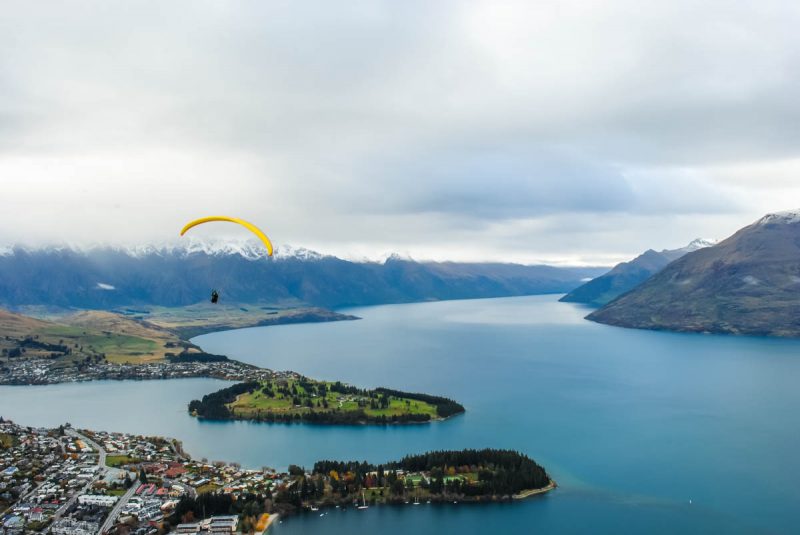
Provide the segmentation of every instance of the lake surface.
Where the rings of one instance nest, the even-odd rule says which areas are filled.
[[[555,296],[531,297],[382,306],[347,310],[365,319],[358,321],[245,329],[201,336],[193,340],[206,350],[274,369],[291,369],[319,379],[339,379],[364,387],[386,386],[449,396],[465,404],[467,413],[440,424],[389,427],[335,427],[237,422],[199,422],[185,414],[188,401],[220,388],[224,382],[202,379],[138,382],[105,382],[29,387],[0,387],[0,414],[30,425],[55,425],[65,422],[100,429],[167,435],[180,438],[193,456],[240,462],[248,466],[310,465],[321,458],[387,461],[409,453],[443,448],[498,447],[519,449],[545,466],[561,487],[548,495],[518,503],[483,506],[428,505],[374,508],[295,517],[275,527],[275,534],[381,532],[385,534],[519,532],[576,533],[793,533],[800,522],[800,387],[800,341],[648,332],[603,326],[582,320],[588,310],[573,304],[558,303]]]

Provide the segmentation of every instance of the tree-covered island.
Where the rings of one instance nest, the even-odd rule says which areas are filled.
[[[190,401],[188,409],[191,414],[200,418],[217,420],[240,419],[273,422],[304,422],[326,424],[390,424],[424,422],[446,418],[464,412],[464,407],[451,399],[424,394],[402,392],[385,388],[362,389],[339,382],[318,381],[299,376],[276,378],[264,381],[254,381],[239,383],[207,395],[200,400]]]
[[[209,514],[239,514],[252,523],[263,513],[277,513],[284,517],[307,510],[316,510],[328,507],[367,507],[375,505],[468,502],[493,502],[524,498],[547,492],[557,486],[542,467],[525,455],[515,451],[492,449],[475,450],[468,449],[457,451],[438,451],[406,456],[401,460],[377,465],[365,462],[318,461],[311,471],[292,465],[283,479],[269,490],[259,494],[241,494],[237,499],[219,492],[202,493],[194,497],[184,497],[176,507],[172,522],[188,522]]]

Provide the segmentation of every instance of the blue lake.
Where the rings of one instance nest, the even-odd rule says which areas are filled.
[[[347,310],[365,319],[358,321],[245,329],[201,336],[193,340],[206,350],[275,369],[292,369],[318,379],[339,379],[364,387],[384,386],[449,396],[465,404],[468,413],[443,423],[390,427],[335,427],[234,422],[219,423],[199,422],[185,414],[188,401],[219,388],[224,382],[201,379],[140,382],[103,382],[32,387],[0,387],[0,414],[25,424],[54,425],[68,421],[75,425],[104,429],[179,437],[194,457],[238,461],[248,466],[306,464],[325,458],[385,461],[413,452],[470,447],[518,448],[544,465],[561,486],[554,493],[519,503],[484,506],[430,506],[382,507],[293,518],[275,527],[276,534],[381,532],[385,534],[517,532],[579,533],[797,533],[800,520],[800,427],[797,416],[800,411],[800,345],[799,341],[649,332],[603,326],[583,320],[586,308],[557,302],[555,295],[517,298],[382,306]]]

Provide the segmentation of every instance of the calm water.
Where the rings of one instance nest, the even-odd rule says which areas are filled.
[[[559,483],[560,489],[544,497],[510,505],[387,507],[297,517],[275,527],[275,534],[375,532],[387,534],[516,532],[599,533],[797,533],[800,516],[800,430],[797,415],[800,410],[800,342],[794,341],[645,332],[602,326],[581,320],[586,310],[548,296],[533,297],[372,307],[352,310],[362,321],[246,329],[202,336],[194,340],[206,350],[276,369],[293,369],[317,378],[340,379],[362,386],[386,386],[451,396],[466,405],[468,413],[444,423],[399,427],[320,427],[304,425],[199,422],[185,415],[186,402],[225,384],[211,380],[88,383],[39,387],[0,387],[0,414],[34,425],[53,425],[67,421],[86,427],[176,436],[195,457],[239,461],[248,466],[306,464],[322,458],[355,458],[379,462],[430,449],[492,446],[520,449],[544,465]]]

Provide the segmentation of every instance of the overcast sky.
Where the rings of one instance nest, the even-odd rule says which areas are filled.
[[[277,244],[292,244],[352,258],[397,251],[421,258],[592,264],[610,264],[651,248],[678,248],[697,236],[723,238],[767,212],[800,207],[800,2],[563,1],[559,2],[325,1],[48,2],[4,1],[0,30],[0,243],[111,242],[130,244],[171,241],[186,220],[204,215],[231,214],[260,224]]]

